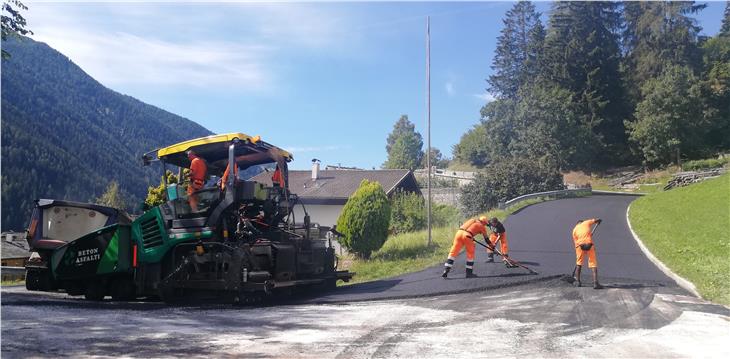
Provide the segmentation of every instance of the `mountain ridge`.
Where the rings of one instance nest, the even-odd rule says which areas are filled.
[[[27,38],[3,40],[3,48],[11,54],[11,58],[2,62],[2,230],[21,230],[25,223],[36,198],[54,198],[87,202],[101,195],[110,181],[117,181],[123,194],[132,206],[143,200],[148,186],[158,184],[161,173],[153,168],[141,166],[141,156],[144,152],[185,140],[212,134],[209,130],[192,121],[103,86],[67,57],[44,43]]]

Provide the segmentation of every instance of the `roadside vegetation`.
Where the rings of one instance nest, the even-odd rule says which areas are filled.
[[[25,284],[25,280],[15,279],[17,280],[4,280],[0,282],[0,286],[6,286],[23,285]]]
[[[637,200],[631,205],[630,214],[631,224],[637,234],[653,254],[676,273],[694,283],[700,293],[704,298],[730,306],[730,270],[728,262],[730,255],[730,174],[726,174],[721,177],[685,187],[648,195]]]

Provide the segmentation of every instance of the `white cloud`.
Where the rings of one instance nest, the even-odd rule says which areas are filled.
[[[281,71],[288,68],[285,52],[298,51],[332,52],[339,46],[350,46],[339,35],[339,22],[344,20],[342,14],[324,8],[293,4],[230,3],[220,4],[144,3],[136,4],[115,3],[93,4],[53,3],[33,3],[26,15],[36,40],[45,42],[68,57],[92,76],[107,86],[128,85],[158,86],[163,85],[201,87],[221,87],[270,92],[283,84]]]
[[[107,85],[138,83],[157,85],[181,85],[199,87],[223,86],[250,89],[262,89],[269,85],[272,76],[266,68],[266,60],[273,49],[258,45],[247,45],[218,41],[200,41],[194,40],[176,43],[150,38],[145,38],[124,32],[110,33],[97,33],[68,30],[58,32],[42,27],[38,27],[34,39],[47,43],[68,57],[96,79]]]
[[[473,98],[474,97],[484,102],[488,102],[487,103],[494,101],[496,98],[491,94],[487,92],[488,93],[478,94],[473,94]]]
[[[445,89],[448,95],[450,96],[454,96],[455,94],[454,86],[453,82],[450,81],[445,83]]]

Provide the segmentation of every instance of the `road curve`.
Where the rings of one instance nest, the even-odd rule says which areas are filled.
[[[455,267],[447,281],[441,278],[442,265],[437,265],[421,271],[392,278],[342,287],[331,293],[308,299],[307,302],[338,302],[416,297],[485,290],[547,280],[571,273],[574,266],[575,255],[570,232],[578,219],[601,218],[603,222],[594,234],[600,275],[604,284],[610,287],[663,286],[676,287],[675,283],[651,263],[643,254],[633,238],[626,222],[626,212],[629,205],[636,197],[623,195],[597,195],[588,197],[549,201],[529,206],[509,217],[505,223],[512,257],[537,271],[540,275],[532,275],[520,268],[508,269],[500,263],[485,263],[486,255],[483,248],[477,247],[475,272],[480,278],[464,279],[464,253],[457,259]],[[591,283],[590,271],[583,271],[583,283]]]

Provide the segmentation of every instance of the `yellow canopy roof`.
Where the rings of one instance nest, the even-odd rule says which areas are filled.
[[[228,146],[235,138],[241,141],[236,150],[236,156],[251,153],[273,152],[284,158],[287,162],[292,160],[293,156],[289,152],[265,142],[261,140],[259,136],[251,136],[241,133],[227,133],[198,138],[185,141],[162,148],[157,151],[157,157],[169,163],[175,164],[179,166],[187,166],[189,163],[185,152],[189,150],[193,150],[199,155],[207,160],[212,162],[227,159],[228,153]]]

